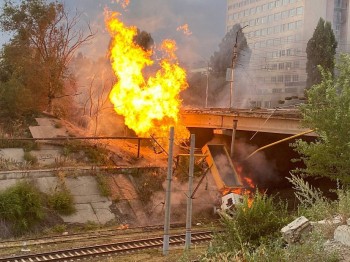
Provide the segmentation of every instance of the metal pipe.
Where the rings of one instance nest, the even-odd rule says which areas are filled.
[[[277,144],[287,141],[292,139],[309,133],[314,132],[314,130],[310,130],[303,132],[283,139],[272,143],[264,146],[256,150],[249,155],[244,160],[244,161],[248,159],[258,152],[262,150]]]
[[[39,141],[48,140],[87,140],[91,139],[92,140],[96,140],[113,139],[128,140],[139,139],[137,140],[143,139],[147,139],[149,140],[151,138],[139,137],[134,137],[118,136],[102,137],[94,136],[92,137],[61,137],[41,138],[0,138],[0,141],[27,141],[25,140],[31,141],[35,140]]]
[[[169,251],[169,239],[170,219],[171,189],[173,162],[173,157],[174,135],[174,127],[170,127],[169,147],[168,158],[168,162],[167,183],[166,193],[165,208],[165,218],[164,227],[163,248],[163,255],[168,255]]]
[[[190,154],[189,171],[189,183],[188,190],[187,207],[186,226],[185,245],[185,249],[190,249],[191,241],[191,233],[192,213],[192,190],[193,184],[194,164],[194,155],[195,139],[195,135],[191,134]]]
[[[234,149],[235,139],[237,127],[237,124],[238,120],[234,119],[233,122],[232,136],[231,141],[230,155],[231,159],[233,158],[234,154]]]

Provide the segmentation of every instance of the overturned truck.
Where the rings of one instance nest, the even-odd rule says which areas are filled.
[[[229,154],[224,144],[207,144],[202,148],[202,152],[206,155],[206,161],[210,169],[211,174],[221,195],[221,202],[219,209],[224,210],[230,209],[238,203],[242,201],[242,193],[244,189],[243,185],[236,171]]]

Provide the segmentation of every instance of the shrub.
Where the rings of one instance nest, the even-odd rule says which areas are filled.
[[[325,198],[320,190],[311,186],[309,183],[299,176],[293,175],[289,178],[287,178],[293,185],[293,189],[295,189],[294,193],[296,197],[299,201],[298,210],[298,215],[302,215],[312,220],[321,220],[327,217],[331,217],[335,210],[332,210],[332,206],[329,200]]]
[[[10,222],[13,226],[15,232],[20,234],[25,232],[29,230],[31,226],[42,220],[44,216],[41,194],[36,187],[28,182],[19,182],[14,186],[9,188],[0,194],[0,217],[6,221]]]
[[[150,171],[146,171],[137,175],[137,189],[139,194],[140,200],[144,203],[148,203],[153,193],[162,190],[162,184],[165,178],[165,172],[164,174],[156,172]]]
[[[60,214],[65,215],[69,215],[74,213],[75,211],[73,195],[71,193],[66,187],[62,186],[60,189],[56,190],[52,194],[48,196],[48,203],[49,207],[55,210]]]
[[[24,159],[26,162],[31,164],[32,165],[36,164],[38,161],[37,157],[33,155],[29,152],[24,152]]]
[[[258,246],[261,242],[279,235],[279,230],[286,224],[289,219],[287,211],[287,206],[280,202],[274,202],[274,198],[258,192],[258,189],[250,200],[248,195],[243,196],[243,202],[237,205],[232,218],[224,214],[222,221],[229,228],[231,233],[229,237],[231,241],[230,245],[237,247],[247,243],[254,246]],[[236,235],[236,238],[231,236]]]
[[[111,189],[109,185],[108,180],[103,174],[97,174],[96,177],[97,182],[98,186],[98,188],[102,196],[107,197],[111,196]]]
[[[75,154],[75,157],[80,158],[80,160],[85,161],[87,157],[89,162],[94,164],[103,165],[108,164],[109,160],[108,159],[108,152],[105,148],[98,145],[90,145],[89,143],[78,141],[68,141],[64,146],[62,154],[66,157],[67,157],[72,154]]]

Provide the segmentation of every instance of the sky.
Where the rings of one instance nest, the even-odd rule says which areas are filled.
[[[209,59],[218,46],[225,33],[226,0],[130,0],[129,4],[125,10],[117,0],[64,0],[67,9],[73,13],[76,9],[83,14],[81,18],[85,22],[89,22],[93,30],[97,30],[97,35],[93,42],[88,45],[84,50],[84,54],[95,56],[103,56],[107,49],[109,40],[109,36],[104,24],[104,10],[107,6],[110,11],[119,11],[122,15],[121,20],[127,25],[134,25],[141,29],[150,33],[157,44],[166,38],[175,39],[178,45],[178,50],[177,55],[182,60],[187,60],[186,62]],[[0,44],[7,42],[10,36],[0,32]],[[187,23],[191,35],[186,34],[183,30],[177,30],[177,28]],[[5,0],[0,0],[1,6]],[[118,0],[122,2],[126,0]]]

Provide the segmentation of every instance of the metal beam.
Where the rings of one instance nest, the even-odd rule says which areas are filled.
[[[259,112],[243,111],[235,111],[229,112],[217,110],[213,111],[207,110],[187,110],[181,112],[181,119],[186,127],[202,128],[223,129],[232,130],[232,120],[238,120],[237,130],[244,131],[253,131],[284,134],[292,134],[290,135],[298,134],[309,129],[301,127],[301,118],[297,111],[286,111],[284,115],[279,112],[274,116],[275,111],[263,111]],[[316,133],[309,133],[308,136],[316,136]]]

